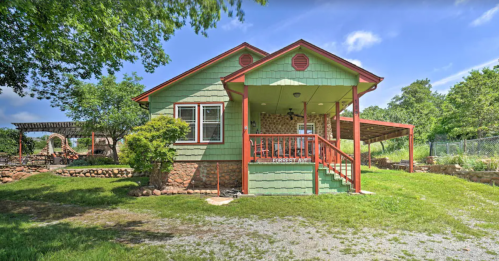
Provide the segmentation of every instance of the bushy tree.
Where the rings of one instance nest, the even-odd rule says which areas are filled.
[[[4,128],[0,128],[0,153],[5,153],[8,155],[19,155],[19,142],[20,132],[17,130]],[[35,147],[35,143],[33,139],[24,135],[22,137],[22,148],[23,154],[32,154]]]
[[[127,163],[137,171],[144,172],[150,172],[150,184],[158,189],[162,189],[166,183],[166,175],[172,168],[175,156],[176,156],[176,151],[172,146],[176,141],[185,137],[189,130],[189,125],[180,119],[175,119],[168,116],[159,116],[146,123],[145,125],[134,128],[134,132],[125,138],[126,142],[125,147],[121,153],[122,161]]]
[[[132,77],[125,74],[121,82],[116,82],[116,76],[113,75],[102,77],[97,84],[83,82],[75,80],[73,82],[73,91],[66,98],[69,102],[66,108],[68,111],[67,116],[78,122],[85,133],[90,136],[92,132],[104,133],[108,141],[108,145],[113,151],[115,163],[118,163],[117,142],[120,140],[135,127],[144,124],[148,119],[148,113],[135,102],[130,99],[143,92],[144,86],[139,83],[140,79],[134,72]]]
[[[462,138],[470,138],[472,137],[481,138],[499,130],[499,68],[492,69],[484,68],[481,72],[477,70],[471,71],[470,75],[465,77],[463,81],[453,86],[450,90],[444,104],[444,115],[439,131],[447,134],[451,137]]]

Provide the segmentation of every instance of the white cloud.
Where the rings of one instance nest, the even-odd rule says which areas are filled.
[[[21,112],[11,115],[10,117],[12,121],[17,122],[32,122],[38,120],[40,117],[36,115],[23,111],[25,112]]]
[[[344,43],[347,47],[347,51],[349,52],[354,51],[359,51],[363,49],[373,45],[381,42],[382,41],[380,37],[376,35],[371,32],[363,31],[356,31],[351,33],[347,36],[347,37]]]
[[[459,81],[464,76],[468,75],[471,70],[479,70],[485,67],[488,67],[497,64],[499,64],[498,59],[498,58],[495,59],[482,64],[477,65],[449,76],[440,80],[439,80],[432,84],[433,87],[447,84],[451,82]]]
[[[0,87],[2,89],[2,93],[0,95],[0,101],[8,101],[10,105],[17,106],[22,106],[31,101],[32,101],[36,100],[32,98],[28,95],[23,96],[25,97],[20,97],[18,94],[14,93],[13,89],[9,87],[2,87],[4,86]]]
[[[499,4],[493,8],[487,11],[481,16],[473,21],[471,24],[473,26],[477,26],[481,25],[490,21],[499,10]]]
[[[362,64],[360,60],[354,59],[345,59],[348,61],[358,66],[358,67],[362,67]]]
[[[233,18],[229,23],[223,25],[222,28],[223,29],[229,31],[234,29],[238,29],[244,32],[246,32],[248,28],[252,27],[254,25],[251,23],[244,23],[240,22],[237,18]]]

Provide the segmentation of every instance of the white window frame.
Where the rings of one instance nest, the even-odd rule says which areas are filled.
[[[224,135],[224,119],[223,114],[224,108],[224,104],[220,104],[217,103],[213,104],[200,104],[200,122],[199,126],[201,135],[200,134],[201,143],[223,143]],[[220,116],[219,114],[220,120],[220,140],[214,141],[216,140],[206,140],[206,142],[203,138],[203,130],[204,118],[203,107],[214,107],[216,106],[220,107]]]
[[[313,129],[312,134],[316,134],[316,132],[315,123],[307,123],[307,128],[308,130],[308,126],[311,125],[312,125]],[[297,134],[299,134],[299,132],[300,126],[304,126],[304,123],[297,123]],[[304,132],[304,134],[308,134],[306,133]]]
[[[195,137],[194,141],[188,140],[177,140],[176,143],[198,143],[198,130],[199,122],[198,115],[199,115],[198,111],[198,107],[199,107],[197,103],[194,103],[190,104],[176,104],[175,107],[175,113],[174,115],[177,120],[178,116],[178,109],[182,107],[195,107],[195,116],[194,139]]]

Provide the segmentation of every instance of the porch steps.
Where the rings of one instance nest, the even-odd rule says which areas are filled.
[[[319,176],[320,180],[319,185],[319,193],[322,194],[336,193],[343,192],[347,192],[351,190],[351,184],[337,174],[325,167],[320,166],[319,171]]]

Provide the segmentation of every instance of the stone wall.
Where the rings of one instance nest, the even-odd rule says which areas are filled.
[[[55,171],[56,174],[62,176],[67,177],[71,176],[72,177],[86,177],[109,178],[129,178],[139,176],[143,176],[143,174],[137,173],[136,174],[132,168],[93,168],[89,169],[59,169]]]
[[[6,183],[26,178],[32,175],[38,174],[43,172],[47,172],[50,171],[43,166],[0,166],[0,183]]]
[[[213,161],[196,161],[194,162],[175,162],[173,169],[168,175],[167,180],[167,186],[182,188],[212,188],[217,186],[217,162]],[[242,181],[242,161],[220,161],[219,164],[220,187],[233,188],[241,187]],[[195,184],[191,184],[193,180]]]
[[[286,115],[274,114],[261,114],[261,134],[297,134],[297,123],[303,123],[304,119],[300,117],[293,117],[293,121],[288,118],[290,117]],[[319,136],[324,137],[324,115],[307,115],[307,123],[314,123],[316,132]],[[326,118],[328,127],[327,133],[328,140],[333,139],[331,127],[331,121],[329,117]]]

